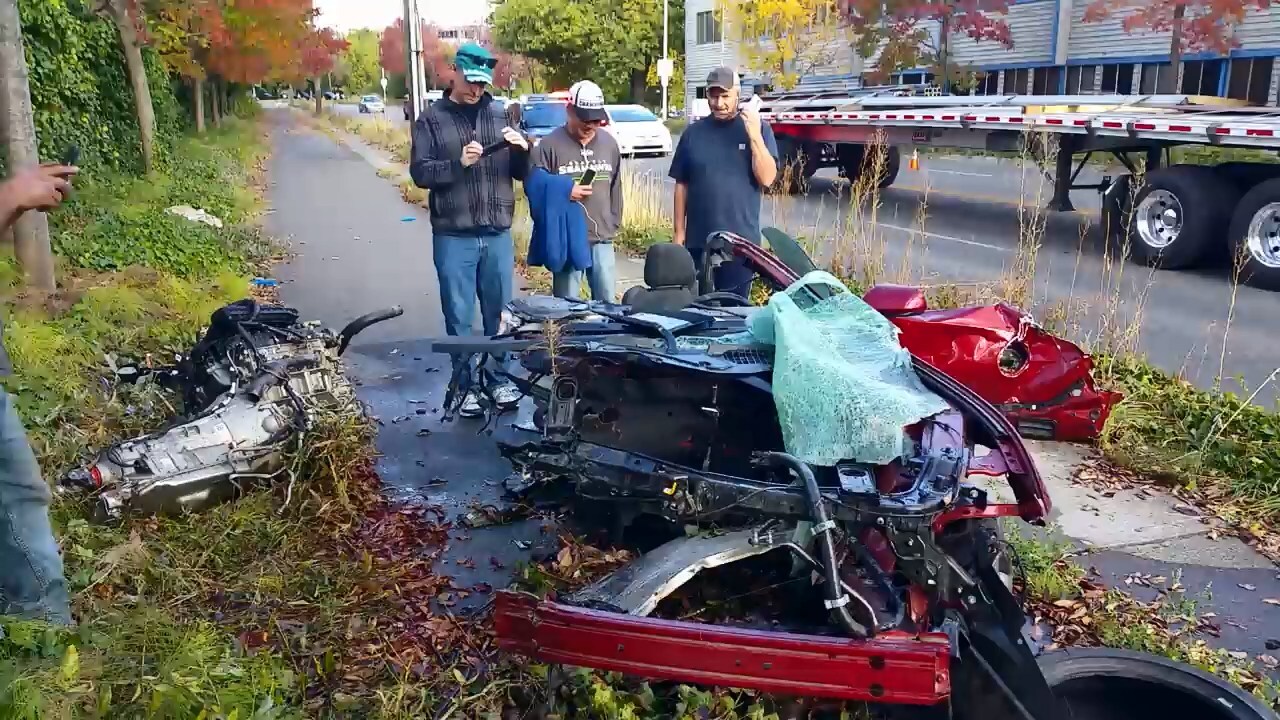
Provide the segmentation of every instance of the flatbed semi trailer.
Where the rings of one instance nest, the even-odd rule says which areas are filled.
[[[870,170],[867,147],[886,147],[876,184],[883,189],[894,182],[903,153],[922,148],[957,148],[996,153],[1027,152],[1046,167],[1054,188],[1048,210],[1072,211],[1071,190],[1095,190],[1103,195],[1101,224],[1113,237],[1128,238],[1131,256],[1152,266],[1174,269],[1201,267],[1226,257],[1242,258],[1241,280],[1259,288],[1280,291],[1280,162],[1225,162],[1214,165],[1168,164],[1169,149],[1183,145],[1246,148],[1280,153],[1280,108],[1250,107],[1230,100],[1186,95],[945,96],[903,97],[900,90],[862,92],[797,93],[762,96],[759,110],[777,138],[787,191],[799,190],[821,167],[835,167],[852,182]],[[1097,153],[1111,154],[1130,172],[1092,184],[1077,183],[1082,167]]]

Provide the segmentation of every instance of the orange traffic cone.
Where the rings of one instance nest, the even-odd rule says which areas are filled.
[[[912,155],[909,162],[909,169],[912,171],[919,171],[919,165],[918,150],[913,149]]]

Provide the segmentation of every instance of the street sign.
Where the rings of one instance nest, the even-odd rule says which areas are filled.
[[[380,79],[381,89],[385,92],[388,86],[388,78],[384,76]]]
[[[667,85],[670,81],[674,73],[674,60],[669,58],[662,58],[657,60],[657,73],[663,85]]]

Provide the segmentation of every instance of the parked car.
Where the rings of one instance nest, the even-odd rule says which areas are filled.
[[[530,138],[530,142],[535,146],[539,143],[541,139],[566,123],[565,109],[568,101],[556,99],[531,99],[527,104],[522,104],[521,111],[521,130]]]
[[[651,111],[640,105],[606,105],[606,112],[609,117],[609,123],[606,129],[617,141],[623,156],[645,154],[664,156],[672,152],[673,140],[670,132],[661,119]]]
[[[385,106],[381,98],[376,95],[366,95],[361,98],[359,105],[359,113],[383,113],[385,110]]]

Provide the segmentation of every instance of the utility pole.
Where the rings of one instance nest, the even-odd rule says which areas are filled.
[[[416,121],[425,93],[425,80],[422,59],[422,46],[421,23],[416,0],[404,0],[405,24],[407,58],[406,71],[406,83],[410,108],[410,123]]]
[[[669,0],[663,0],[663,25],[662,48],[662,59],[659,60],[657,70],[662,86],[662,121],[666,122],[668,115],[668,86],[673,73],[673,64],[669,56],[668,40],[669,34],[668,26],[669,10]]]

